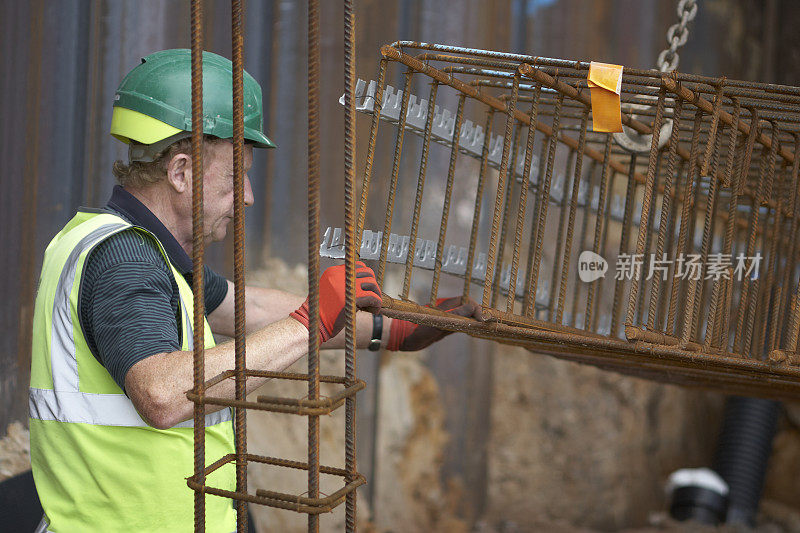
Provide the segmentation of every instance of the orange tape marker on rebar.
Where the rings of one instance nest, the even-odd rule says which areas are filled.
[[[587,80],[591,95],[593,131],[598,132],[622,132],[620,97],[623,67],[619,65],[591,62]]]

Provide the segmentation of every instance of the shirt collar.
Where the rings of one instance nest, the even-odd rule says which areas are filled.
[[[153,233],[163,246],[171,262],[181,274],[186,275],[192,271],[192,260],[173,235],[163,224],[158,217],[133,195],[120,186],[116,184],[106,207],[121,215],[130,222]]]

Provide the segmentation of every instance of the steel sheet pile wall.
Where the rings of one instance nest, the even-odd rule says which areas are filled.
[[[376,83],[359,85],[360,111],[373,114],[359,223],[363,224],[366,208],[385,214],[383,227],[364,233],[360,257],[377,260],[379,282],[394,270],[403,283],[395,300],[387,299],[386,313],[653,379],[775,397],[797,397],[800,392],[797,285],[798,161],[795,157],[800,117],[799,88],[625,68],[622,84],[623,120],[639,153],[620,148],[610,134],[594,132],[586,80],[588,63],[402,41],[382,48],[383,59]],[[463,276],[463,297],[472,297],[483,305],[483,322],[451,316],[420,304],[435,303],[442,275]],[[370,198],[371,164],[379,131],[379,116],[394,123],[394,165],[384,184],[389,195]],[[451,191],[465,187],[476,188],[471,230],[466,241],[447,235]],[[435,149],[449,152],[450,162],[444,197],[431,201],[425,187],[427,160]],[[578,269],[587,268],[582,252],[591,251],[598,265],[607,262],[607,276],[582,282]],[[415,162],[402,157],[407,131],[422,136],[421,156]],[[399,186],[415,188],[413,206],[395,204]],[[398,68],[405,72],[401,90],[386,85],[387,71]],[[337,255],[338,233],[332,230],[322,248],[326,255]],[[459,158],[477,158],[478,172],[457,172]],[[398,179],[406,164],[417,169],[414,183]],[[423,218],[438,222],[438,231],[419,234]],[[411,95],[412,81],[422,78],[428,94]],[[437,107],[449,92],[453,108]]]

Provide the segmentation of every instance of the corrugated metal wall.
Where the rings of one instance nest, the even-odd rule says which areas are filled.
[[[9,422],[26,418],[32,306],[42,255],[47,242],[80,205],[103,205],[114,183],[110,171],[113,160],[124,157],[123,145],[108,136],[113,93],[121,77],[145,55],[159,49],[189,46],[188,0],[72,0],[23,2],[2,0],[0,6],[0,229],[2,282],[0,289],[0,436]],[[577,59],[592,59],[641,68],[651,67],[665,43],[665,30],[677,20],[674,0],[358,0],[357,9],[358,77],[375,77],[379,45],[403,38]],[[247,214],[248,264],[256,267],[269,254],[291,263],[304,261],[305,253],[306,86],[305,81],[306,2],[301,0],[251,0],[246,7],[245,67],[262,84],[268,108],[265,123],[279,149],[258,155],[250,175],[257,203]],[[448,429],[453,437],[445,468],[464,477],[468,487],[481,487],[484,481],[485,427],[490,407],[491,362],[489,345],[460,336],[452,338],[428,360],[439,382],[446,406]],[[710,0],[702,4],[687,45],[681,52],[681,71],[749,78],[764,75],[761,58],[778,56],[774,37],[762,40],[762,28],[775,27],[776,19],[762,16],[761,3],[750,0]],[[337,100],[342,90],[342,9],[337,1],[322,4],[322,131],[333,132],[322,139],[323,196],[322,225],[342,225],[342,119]],[[230,56],[229,2],[206,1],[206,49]],[[360,452],[367,458],[371,447],[370,394],[360,412]],[[230,243],[210,249],[209,262],[223,273],[231,273]],[[358,368],[369,380],[373,376],[377,359],[364,357]],[[771,1],[775,13],[796,13],[787,2]],[[797,83],[775,67],[777,60],[767,62],[768,73],[780,72],[782,82]],[[359,139],[367,136],[369,120],[358,116]],[[479,491],[471,495],[474,512],[478,514],[483,497]],[[374,162],[376,173],[389,167],[385,157]],[[784,30],[781,39],[791,40],[793,33]]]

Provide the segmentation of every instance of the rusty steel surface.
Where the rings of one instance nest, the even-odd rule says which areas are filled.
[[[206,394],[202,398],[198,395],[190,392],[186,394],[190,400],[198,402],[202,400],[204,404],[300,415],[315,417],[329,414],[344,404],[346,399],[354,397],[356,393],[364,389],[366,385],[363,380],[357,379],[351,384],[346,384],[347,378],[343,377],[333,380],[328,376],[323,376],[320,382],[343,384],[341,390],[327,397],[318,399],[292,398],[259,395],[256,402],[236,399],[227,399]],[[307,375],[294,375],[282,373],[266,373],[246,369],[245,374],[250,377],[267,377],[281,379],[308,379]],[[210,387],[224,379],[228,379],[236,374],[226,373],[206,383],[206,387]]]
[[[649,379],[769,397],[800,398],[800,355],[797,344],[800,315],[796,237],[799,219],[797,146],[800,142],[800,88],[652,70],[624,69],[622,81],[622,120],[626,133],[642,150],[631,152],[609,134],[591,131],[591,103],[587,83],[589,63],[406,41],[383,46],[377,82],[358,84],[358,110],[372,114],[357,227],[362,259],[377,259],[376,271],[383,288],[396,280],[398,298],[384,301],[384,313],[470,334]],[[442,277],[461,277],[464,295],[482,303],[482,320],[455,318],[419,304],[435,303]],[[454,188],[475,189],[470,233],[451,237],[447,230]],[[371,175],[379,134],[394,136],[392,173],[383,177]],[[591,252],[606,262],[606,276],[582,282],[580,252]],[[450,159],[443,188],[428,195],[427,169],[432,158]],[[383,231],[361,242],[366,212],[382,213]],[[386,86],[387,69],[403,72],[403,88]],[[379,178],[387,182],[383,199],[370,192]],[[414,201],[397,206],[403,184]],[[457,247],[467,256],[453,269]],[[411,157],[404,145],[419,136]],[[471,164],[458,165],[460,153],[469,156]],[[411,94],[415,87],[430,87],[421,95]],[[379,129],[381,117],[394,125]]]
[[[316,248],[319,232],[319,216],[320,206],[319,183],[320,168],[319,157],[319,78],[320,63],[319,32],[320,19],[318,0],[308,0],[308,7],[308,155],[308,268],[309,310],[308,377],[308,399],[312,402],[318,402],[320,393],[319,337],[316,333],[319,327],[319,257]],[[319,476],[320,470],[319,447],[319,416],[309,413],[308,429],[308,498],[314,499],[319,498]],[[313,533],[319,530],[319,522],[317,514],[311,512],[308,516],[308,532]]]
[[[203,64],[203,3],[198,0],[191,0],[191,48],[192,150],[192,251],[193,273],[192,279],[193,299],[193,380],[194,384],[193,393],[200,399],[194,403],[194,477],[200,488],[195,490],[194,499],[194,529],[196,533],[205,531],[205,440],[205,406],[202,400],[205,394],[204,335],[205,310],[203,273],[204,261],[203,200]]]
[[[313,516],[331,511],[345,500],[347,496],[352,493],[360,486],[366,483],[366,479],[359,474],[341,488],[330,495],[322,498],[312,498],[270,490],[258,489],[255,495],[230,491],[213,487],[204,487],[196,481],[194,476],[188,479],[188,485],[195,490],[203,490],[209,494],[230,498],[240,502],[248,502],[307,514]],[[252,454],[247,454],[246,458],[248,462],[278,467],[305,470],[310,470],[308,463]],[[204,469],[205,477],[225,464],[236,460],[236,454],[227,454]],[[318,466],[319,472],[328,475],[341,477],[346,479],[348,475],[348,470],[326,466]]]
[[[233,141],[234,239],[234,279],[235,301],[235,396],[237,401],[245,401],[246,391],[245,296],[245,194],[244,144],[243,51],[243,0],[231,0],[232,68]],[[247,493],[247,465],[246,410],[242,407],[234,407],[235,448],[236,452],[236,493]],[[237,517],[237,533],[246,533],[248,529],[248,516],[246,502],[236,501]]]
[[[344,109],[344,196],[346,237],[345,246],[345,266],[346,270],[345,283],[345,372],[346,384],[352,386],[356,381],[356,361],[355,340],[356,313],[355,290],[355,266],[357,250],[355,231],[355,100],[354,96],[355,82],[355,45],[353,0],[344,0]],[[356,469],[356,398],[350,394],[345,401],[345,468],[347,472],[346,481],[353,484],[358,476]],[[356,531],[357,495],[355,491],[349,491],[346,496],[345,521],[345,531],[351,533]],[[319,245],[317,236],[308,243],[316,251]]]

